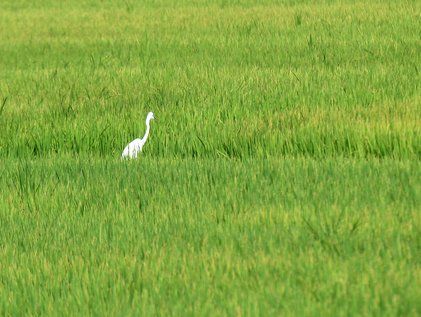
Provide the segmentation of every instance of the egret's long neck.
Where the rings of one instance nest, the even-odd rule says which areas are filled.
[[[146,120],[146,131],[144,137],[142,138],[143,142],[144,140],[145,142],[148,137],[150,130],[150,120]]]

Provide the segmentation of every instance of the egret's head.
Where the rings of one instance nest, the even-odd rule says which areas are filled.
[[[149,112],[147,116],[147,119],[146,120],[148,121],[152,119],[155,119],[153,112]]]

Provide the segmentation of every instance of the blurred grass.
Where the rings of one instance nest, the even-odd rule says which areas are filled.
[[[225,1],[46,1],[7,0],[0,2],[0,238],[0,315],[257,315],[342,316],[346,315],[419,316],[419,267],[421,179],[420,100],[420,4],[415,1]],[[118,157],[128,141],[143,135],[146,112],[155,111],[151,135],[138,162],[121,162]]]
[[[86,160],[40,160],[8,163],[0,168],[2,193],[0,197],[1,244],[0,309],[11,314],[72,314],[219,315],[247,314],[256,315],[288,314],[307,315],[340,315],[345,312],[355,315],[416,315],[419,291],[417,285],[419,275],[417,253],[419,238],[420,173],[419,164],[390,161],[372,162],[341,160],[318,161],[305,159],[236,161],[228,160],[164,160],[148,159],[123,165],[117,161]]]

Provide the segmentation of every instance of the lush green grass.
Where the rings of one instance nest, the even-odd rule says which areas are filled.
[[[321,1],[315,5],[310,1],[125,1],[5,1],[0,1],[0,315],[213,315],[414,316],[421,314],[419,286],[421,282],[420,261],[421,157],[420,74],[421,57],[420,22],[421,5],[416,1]],[[118,157],[127,142],[144,133],[144,119],[148,110],[156,112],[150,139],[139,162],[121,162]]]
[[[66,160],[58,162],[54,159],[9,164],[1,169],[3,194],[0,204],[8,207],[1,211],[1,310],[15,314],[22,312],[80,314],[94,313],[183,315],[188,314],[290,314],[415,315],[418,296],[416,276],[417,268],[416,252],[419,242],[419,190],[416,185],[421,176],[419,165],[414,163],[376,162],[358,162],[346,160],[327,160],[322,162],[306,159],[231,161],[145,159],[141,162],[122,164],[118,161]]]

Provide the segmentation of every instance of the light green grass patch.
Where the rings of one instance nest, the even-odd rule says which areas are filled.
[[[419,266],[421,182],[420,95],[420,5],[415,1],[233,1],[35,1],[1,1],[0,5],[0,315],[50,315],[279,316],[420,315]],[[119,158],[126,143],[143,134],[146,112],[155,112],[151,135],[138,162],[122,162]]]

